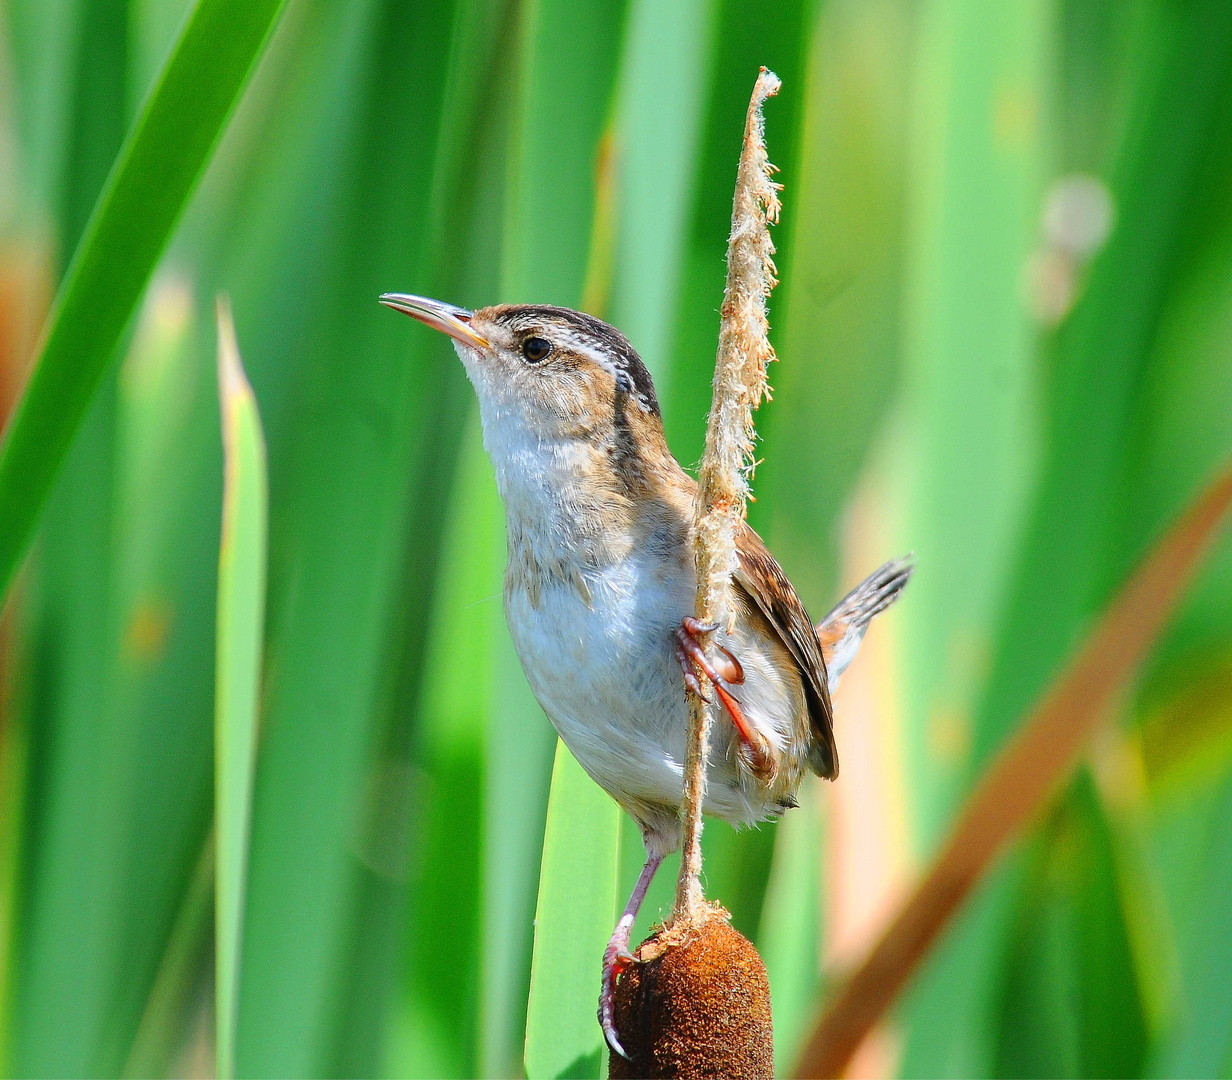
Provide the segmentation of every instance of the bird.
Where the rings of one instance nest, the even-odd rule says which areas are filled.
[[[854,656],[871,619],[896,601],[914,570],[910,557],[890,561],[862,581],[816,626],[784,572],[755,531],[742,521],[735,532],[739,565],[733,573],[734,617],[721,627],[692,618],[697,583],[693,552],[695,482],[668,448],[652,375],[622,332],[589,314],[551,305],[496,305],[473,310],[410,294],[385,293],[379,302],[449,336],[477,397],[484,444],[506,512],[507,554],[503,599],[508,628],[527,681],[547,717],[581,767],[637,822],[647,859],[604,953],[598,1018],[609,1048],[627,1058],[614,1023],[615,981],[633,960],[630,930],[661,860],[682,843],[680,813],[688,710],[686,688],[702,693],[701,672],[722,703],[710,740],[703,812],[740,828],[779,816],[797,804],[796,792],[807,771],[832,780],[839,775],[831,693]],[[713,634],[710,658],[698,641]]]

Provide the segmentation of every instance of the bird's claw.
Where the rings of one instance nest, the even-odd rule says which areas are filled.
[[[723,681],[730,685],[741,685],[744,681],[744,672],[739,660],[727,649],[716,641],[712,643],[725,659],[719,663],[725,669],[719,672]],[[712,633],[719,629],[720,623],[715,622],[705,623],[692,617],[687,616],[682,619],[682,631],[694,640],[700,635]]]
[[[681,667],[686,688],[708,704],[710,704],[710,699],[704,692],[694,670],[688,654],[682,645],[678,643],[676,649],[676,657]]]
[[[742,666],[735,656],[716,641],[714,645],[722,657],[712,662],[697,640],[698,635],[712,632],[718,629],[718,623],[704,623],[686,615],[676,633],[677,642],[676,655],[682,669],[687,686],[705,700],[709,700],[701,693],[693,666],[702,671],[713,684],[730,686],[741,685],[745,678]]]
[[[611,1051],[628,1061],[632,1060],[619,1041],[614,1022],[614,997],[616,982],[621,973],[636,962],[636,958],[629,950],[627,941],[617,941],[614,936],[604,953],[602,985],[598,1009],[598,1019],[606,1042]]]

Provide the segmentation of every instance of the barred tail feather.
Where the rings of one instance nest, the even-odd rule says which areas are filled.
[[[915,570],[913,556],[909,555],[886,563],[848,593],[815,628],[826,664],[828,684],[831,692],[836,688],[840,677],[855,657],[870,621],[896,601]]]

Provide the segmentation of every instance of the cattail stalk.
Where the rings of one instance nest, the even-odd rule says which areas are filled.
[[[775,170],[768,160],[764,137],[763,103],[780,90],[780,79],[764,67],[760,71],[748,109],[734,195],[727,259],[728,265],[705,450],[700,468],[695,506],[696,619],[704,623],[732,624],[731,574],[738,566],[735,531],[745,516],[754,457],[753,411],[768,394],[766,369],[775,354],[768,340],[766,301],[777,280],[768,225],[778,221],[780,186],[771,180]],[[702,815],[713,706],[690,692],[682,806],[683,842],[672,927],[704,924],[711,912],[700,884]],[[698,672],[704,690],[709,684]]]

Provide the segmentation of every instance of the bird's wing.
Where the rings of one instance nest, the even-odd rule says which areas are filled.
[[[732,578],[761,612],[795,660],[805,689],[812,737],[809,758],[810,764],[818,774],[833,780],[838,775],[838,759],[833,732],[833,716],[824,659],[815,629],[798,595],[777,562],[754,531],[742,523],[736,530],[736,543],[740,565]]]

